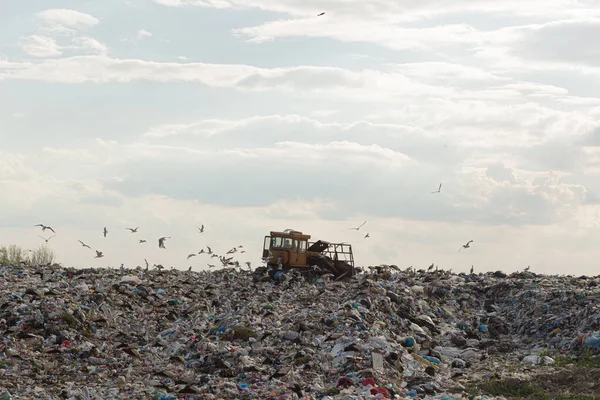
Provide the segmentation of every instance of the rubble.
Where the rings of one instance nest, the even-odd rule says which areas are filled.
[[[291,279],[275,282],[253,280],[251,272],[237,269],[195,272],[172,270],[159,271],[49,267],[4,266],[0,270],[0,399],[312,399],[473,398],[471,382],[488,380],[518,364],[519,372],[541,368],[558,368],[554,359],[543,351],[574,351],[585,347],[594,353],[600,345],[600,287],[598,278],[575,278],[540,276],[532,273],[457,275],[441,271],[361,274],[345,281],[313,282]]]

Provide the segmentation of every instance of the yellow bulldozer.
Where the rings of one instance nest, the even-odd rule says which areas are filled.
[[[271,231],[269,235],[264,237],[263,258],[266,263],[266,267],[257,268],[255,272],[258,275],[267,272],[273,277],[279,271],[287,271],[294,270],[300,272],[305,278],[310,279],[329,273],[333,275],[335,280],[356,275],[352,246],[346,243],[333,243],[321,240],[310,242],[311,236],[295,230],[288,229],[283,231]]]

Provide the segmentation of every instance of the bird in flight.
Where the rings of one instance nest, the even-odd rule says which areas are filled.
[[[470,243],[474,242],[472,241],[474,240],[471,240],[469,241],[464,245],[461,246],[461,248],[459,248],[459,252],[462,248],[468,249],[466,248],[470,248]]]
[[[361,225],[355,228],[348,228],[351,229],[356,230],[358,231],[361,227],[365,225],[367,221],[364,221]]]
[[[325,14],[325,12],[322,12],[317,15],[317,16],[321,16]]]
[[[147,241],[143,239],[141,239],[140,238],[139,243],[146,243]]]
[[[204,231],[204,226],[203,223],[201,227],[198,227],[199,233],[203,233]]]
[[[136,229],[130,228],[125,228],[131,231],[131,233],[136,233],[138,231],[139,227],[134,228]]]
[[[55,232],[50,226],[46,226],[42,224],[36,224],[38,225],[33,225],[37,227],[38,226],[42,228],[42,231],[49,230],[51,230],[54,234]]]
[[[103,232],[104,237],[106,238],[107,234],[107,232],[108,232],[106,227],[104,227]]]
[[[438,189],[435,191],[431,192],[431,194],[440,193],[442,185],[442,183],[440,183]]]
[[[370,238],[370,234],[368,233],[364,236],[365,240],[366,238]]]
[[[197,255],[196,253],[192,253],[188,255],[187,258],[188,259]]]
[[[38,235],[38,237],[42,238],[45,242],[46,243],[48,243],[49,240],[55,236],[57,235],[54,235],[48,238],[44,238],[44,237]]]
[[[167,248],[164,245],[165,240],[171,238],[169,237],[162,237],[160,238],[159,238],[158,242],[159,244],[159,248]]]
[[[80,242],[82,246],[85,247],[92,249],[91,248],[91,247],[83,242],[84,241],[79,240],[79,244]]]
[[[95,250],[96,254],[96,257],[94,258],[102,258],[104,256],[102,252],[97,250]]]

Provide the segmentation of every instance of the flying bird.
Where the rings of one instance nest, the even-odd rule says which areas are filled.
[[[125,228],[131,231],[131,233],[136,233],[138,231],[139,227],[134,228],[136,229],[130,228]]]
[[[165,240],[171,238],[169,237],[162,237],[158,239],[159,247],[160,248],[167,248],[164,245]]]
[[[33,225],[37,227],[38,226],[42,228],[42,231],[49,230],[51,230],[54,234],[55,232],[50,226],[46,226],[42,224],[36,224],[38,225]]]
[[[348,228],[351,229],[356,230],[358,231],[361,227],[365,225],[367,221],[364,221],[359,227],[353,228]]]
[[[364,236],[365,240],[366,238],[370,238],[370,234],[368,233]]]
[[[146,243],[147,241],[143,239],[141,239],[140,238],[139,243]]]
[[[187,258],[188,259],[197,255],[196,253],[192,253],[188,255]]]
[[[108,232],[106,227],[104,227],[103,232],[104,237],[106,238],[107,234],[107,232]]]
[[[461,248],[459,248],[459,252],[462,248],[470,248],[470,243],[474,242],[472,241],[474,240],[472,240],[468,241],[464,246],[463,244]]]
[[[198,227],[199,233],[203,233],[204,231],[204,226],[203,223],[201,227]]]
[[[325,14],[325,12],[322,12],[317,15],[317,16],[321,16]]]
[[[38,235],[38,237],[42,238],[45,242],[46,243],[48,243],[49,240],[55,236],[57,235],[54,235],[48,238],[44,238],[44,237]]]
[[[438,189],[435,191],[431,192],[431,194],[440,193],[442,185],[442,183],[440,183]]]
[[[83,242],[84,241],[78,240],[84,248],[85,247],[92,249],[91,248],[91,247]]]
[[[96,250],[95,249],[96,255],[95,259],[96,258],[102,258],[104,256],[103,253],[103,252]]]

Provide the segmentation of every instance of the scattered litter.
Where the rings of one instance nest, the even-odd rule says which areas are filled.
[[[256,281],[251,272],[234,268],[197,272],[172,270],[78,269],[55,266],[38,267],[12,266],[0,267],[0,400],[54,398],[77,400],[96,399],[378,399],[413,398],[462,399],[469,396],[459,376],[483,374],[482,363],[504,364],[511,357],[532,368],[556,363],[541,350],[597,349],[600,345],[600,313],[598,280],[594,278],[564,278],[541,276],[526,272],[505,276],[497,274],[456,275],[441,271],[359,274],[355,277],[333,281],[274,280]]]

